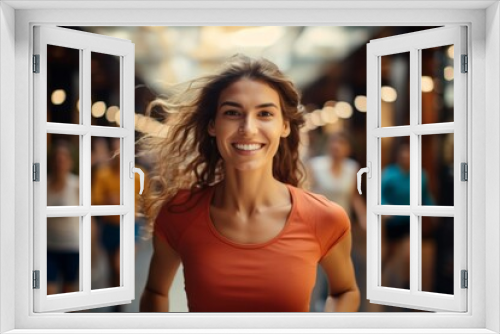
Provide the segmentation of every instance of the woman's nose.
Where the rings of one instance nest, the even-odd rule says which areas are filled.
[[[256,132],[257,131],[257,127],[256,120],[255,120],[251,117],[245,117],[240,125],[240,132],[246,134],[252,134]]]

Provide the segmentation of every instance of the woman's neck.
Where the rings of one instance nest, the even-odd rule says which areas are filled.
[[[231,171],[226,171],[225,179],[216,186],[213,203],[214,206],[228,210],[233,210],[241,214],[250,216],[254,213],[268,208],[290,204],[290,195],[286,185],[277,180],[272,176],[272,172],[264,174],[258,172],[229,170]]]

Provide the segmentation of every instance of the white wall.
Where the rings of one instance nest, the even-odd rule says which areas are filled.
[[[500,333],[500,306],[498,302],[500,298],[500,248],[498,242],[498,237],[500,233],[500,171],[499,167],[500,159],[500,96],[499,91],[490,87],[497,87],[500,80],[500,17],[500,5],[497,3],[487,8],[486,27],[486,55],[487,71],[495,74],[486,77],[486,83],[486,137],[485,150],[486,154],[485,173],[487,177],[486,189],[486,217],[491,223],[486,225],[486,251],[490,254],[496,254],[496,263],[492,266],[486,266],[486,277],[488,277],[486,289],[486,328]]]
[[[3,255],[14,249],[13,245],[15,228],[15,205],[14,198],[15,180],[14,173],[15,169],[14,130],[13,122],[14,114],[14,98],[15,92],[12,80],[15,76],[15,11],[9,6],[0,1],[0,42],[2,46],[0,50],[0,164],[0,221],[11,222],[7,224],[0,224],[0,270],[1,274],[0,279],[1,293],[0,300],[0,333],[14,328],[14,308],[12,304],[15,300],[14,291],[15,282],[14,277],[14,263],[15,257]]]

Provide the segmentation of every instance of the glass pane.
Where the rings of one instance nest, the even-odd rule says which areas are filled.
[[[47,291],[48,295],[80,291],[79,277],[80,257],[80,217],[56,217],[52,218],[47,218]]]
[[[421,82],[421,88],[422,124],[444,122],[454,122],[454,83],[453,79],[454,73],[454,64],[453,45],[439,47],[421,50],[422,73]]]
[[[381,205],[410,205],[410,150],[409,137],[391,137],[389,138],[381,138],[381,165],[382,169],[381,182]]]
[[[76,206],[80,205],[80,201],[79,160],[79,136],[73,135],[47,134],[47,206]]]
[[[91,179],[91,205],[121,205],[121,181],[120,183],[121,168],[120,145],[121,141],[119,138],[91,137],[92,158]]]
[[[92,104],[91,111],[92,116],[91,121],[91,125],[110,126],[120,127],[120,57],[101,53],[91,52],[91,102]]]
[[[409,289],[410,285],[410,216],[382,216],[382,229],[381,233],[382,247],[381,251],[382,257],[382,286],[403,289]]]
[[[120,260],[121,238],[121,216],[116,215],[110,216],[93,216],[91,228],[92,243],[91,248],[91,290],[115,287],[120,287]]]
[[[454,294],[454,289],[453,285],[454,277],[454,219],[451,217],[422,217],[422,274],[422,291],[449,294]]]
[[[47,45],[47,121],[51,122],[77,124],[81,124],[79,109],[79,91],[80,87],[79,80],[80,54],[80,50],[56,46]]]
[[[422,160],[422,181],[421,204],[425,205],[454,206],[454,136],[453,134],[440,134],[438,135],[425,135],[421,137],[422,145],[422,150],[421,154]]]
[[[383,127],[409,125],[410,103],[409,93],[410,89],[410,52],[384,56],[381,57],[381,125]]]

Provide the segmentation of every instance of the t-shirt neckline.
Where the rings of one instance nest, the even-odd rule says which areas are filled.
[[[215,186],[210,187],[209,193],[206,197],[206,200],[204,204],[206,221],[210,230],[215,237],[221,241],[229,245],[237,248],[248,249],[252,249],[261,248],[269,245],[274,243],[280,239],[287,231],[291,223],[291,220],[295,213],[297,205],[296,198],[293,187],[291,185],[285,184],[287,187],[292,201],[291,206],[292,206],[287,218],[285,224],[279,233],[268,241],[261,243],[239,243],[234,241],[223,235],[216,229],[211,217],[210,212],[210,206],[215,190]]]

